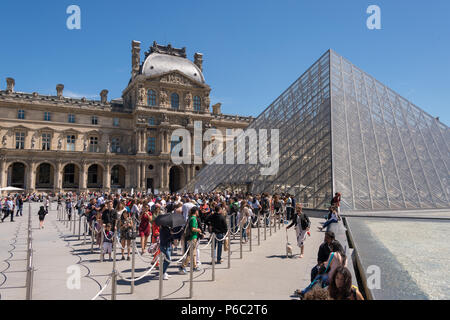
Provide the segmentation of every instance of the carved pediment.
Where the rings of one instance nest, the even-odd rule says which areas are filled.
[[[18,125],[10,128],[7,128],[10,130],[7,132],[11,131],[11,133],[14,132],[19,131],[23,131],[27,132],[31,129],[29,128],[28,128],[22,125]]]
[[[178,71],[172,71],[174,72],[167,73],[159,77],[159,81],[162,83],[165,83],[179,85],[196,88],[204,88],[205,86],[199,82],[196,81],[189,78],[182,73]]]

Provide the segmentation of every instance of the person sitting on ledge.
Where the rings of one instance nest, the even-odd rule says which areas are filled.
[[[340,218],[338,214],[337,209],[334,207],[332,207],[331,210],[332,210],[330,219],[325,222],[322,227],[318,227],[318,228],[321,232],[325,228],[330,224],[333,223],[337,223]]]
[[[356,286],[352,285],[352,276],[348,268],[343,266],[339,266],[335,271],[329,282],[328,291],[330,299],[337,300],[364,300],[364,298]]]

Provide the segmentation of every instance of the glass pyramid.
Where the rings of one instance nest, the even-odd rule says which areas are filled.
[[[246,150],[246,164],[213,164],[205,166],[186,187],[186,191],[239,190],[255,193],[290,193],[307,208],[326,208],[335,192],[342,193],[342,208],[349,210],[396,209],[407,208],[450,208],[450,179],[449,175],[450,161],[450,132],[449,128],[367,74],[330,49],[246,128],[269,129],[268,145],[270,150],[270,129],[279,129],[279,169],[275,175],[266,176],[260,175],[261,164],[249,164],[249,153],[258,152],[258,145],[250,145]]]

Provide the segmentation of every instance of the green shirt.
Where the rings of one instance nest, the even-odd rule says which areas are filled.
[[[198,237],[198,232],[195,232],[191,229],[194,228],[198,229],[198,222],[196,217],[194,216],[193,215],[190,219],[191,235],[190,239],[189,240],[197,239]]]

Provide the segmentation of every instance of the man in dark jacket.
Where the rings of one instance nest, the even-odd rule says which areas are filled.
[[[171,257],[172,250],[171,247],[171,243],[172,243],[174,239],[172,234],[171,229],[165,226],[161,226],[160,229],[160,252],[164,254],[165,258],[163,264],[163,279],[167,281],[170,277],[167,272],[167,269],[170,263]]]
[[[331,245],[333,242],[336,243],[342,248],[342,246],[339,242],[339,241],[335,239],[335,234],[331,231],[326,231],[324,241],[319,248],[318,254],[317,265],[311,269],[311,282],[313,281],[318,274],[321,266],[327,267],[324,264],[326,263],[328,259],[331,252]],[[343,249],[342,252],[344,251]]]
[[[112,228],[111,228],[114,233],[116,230],[117,213],[115,209],[113,209],[113,202],[109,199],[106,203],[106,205],[103,210],[102,215],[102,221],[104,225],[111,224]]]
[[[214,233],[216,238],[215,243],[217,250],[217,264],[220,264],[222,260],[221,258],[223,241],[228,230],[226,219],[221,213],[221,207],[216,206],[213,213],[206,218],[205,223],[212,226],[212,233]]]

